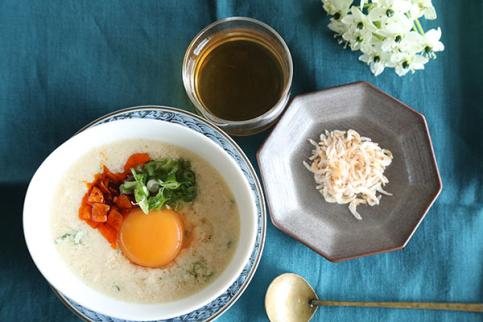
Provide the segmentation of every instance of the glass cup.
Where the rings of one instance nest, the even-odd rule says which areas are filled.
[[[254,19],[245,17],[231,17],[214,22],[203,29],[191,42],[186,51],[183,63],[182,71],[183,83],[188,96],[194,105],[198,113],[214,123],[231,135],[240,136],[250,135],[260,132],[269,127],[276,121],[283,111],[287,104],[290,94],[290,90],[293,74],[293,65],[290,51],[281,36],[272,28],[266,24]],[[274,54],[281,66],[283,77],[283,84],[279,99],[269,110],[262,114],[251,119],[238,121],[223,119],[210,112],[209,107],[206,107],[198,96],[196,86],[196,69],[204,52],[210,50],[231,37],[235,37],[240,34],[264,45]]]

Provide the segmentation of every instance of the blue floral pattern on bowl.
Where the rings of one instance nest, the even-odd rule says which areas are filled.
[[[248,285],[254,274],[258,265],[264,247],[266,224],[266,212],[263,192],[255,172],[248,159],[236,143],[226,134],[210,123],[191,113],[172,108],[159,106],[139,106],[118,111],[100,118],[89,124],[81,130],[101,124],[118,120],[137,118],[153,119],[182,125],[202,134],[213,141],[225,150],[238,164],[249,184],[256,201],[258,227],[255,245],[248,262],[235,282],[221,295],[213,301],[199,309],[178,317],[164,321],[203,321],[215,319],[230,307],[241,295]],[[99,322],[126,322],[128,321],[113,318],[90,310],[74,302],[59,292],[54,290],[62,301],[73,311],[85,320]]]

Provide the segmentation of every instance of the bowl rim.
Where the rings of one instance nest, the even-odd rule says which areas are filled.
[[[409,110],[418,117],[418,121],[423,124],[431,154],[431,162],[433,163],[436,173],[437,186],[438,188],[434,193],[429,203],[421,213],[419,219],[416,224],[412,226],[409,234],[402,244],[391,247],[384,247],[350,256],[338,257],[332,256],[321,250],[306,243],[295,233],[286,228],[277,220],[273,214],[273,208],[270,201],[270,196],[267,194],[267,206],[269,210],[269,214],[272,224],[281,231],[331,262],[336,263],[378,254],[390,252],[404,249],[408,244],[414,235],[416,231],[439,196],[443,188],[443,184],[438,166],[430,132],[428,124],[424,114],[418,111],[369,82],[365,81],[357,81],[328,88],[313,92],[306,93],[295,96],[287,106],[278,123],[274,127],[265,140],[260,146],[256,152],[256,158],[259,165],[261,179],[265,188],[265,171],[261,164],[261,154],[267,142],[272,138],[274,129],[279,126],[280,121],[288,115],[291,106],[298,98],[310,96],[334,90],[338,90],[346,88],[357,87],[367,87],[379,93],[388,99],[396,103],[402,108]]]
[[[266,237],[266,223],[267,219],[266,208],[266,203],[262,186],[253,165],[243,151],[234,140],[217,126],[208,120],[204,119],[197,115],[188,111],[172,107],[156,105],[141,105],[137,106],[124,108],[106,114],[92,121],[83,127],[68,139],[64,143],[85,130],[102,124],[106,120],[117,115],[121,115],[128,112],[145,111],[163,111],[188,116],[206,125],[216,131],[218,135],[222,136],[239,155],[244,162],[254,182],[254,186],[251,190],[257,192],[259,199],[259,208],[255,207],[259,213],[255,218],[256,229],[260,231],[260,237],[255,233],[255,240],[251,248],[249,258],[251,258],[256,251],[254,259],[245,279],[241,284],[240,288],[236,292],[222,307],[206,320],[215,319],[228,310],[240,297],[244,292],[250,283],[257,269],[262,256]],[[47,281],[55,294],[67,307],[81,318],[90,321],[90,318],[80,311],[70,303],[71,300],[53,286]],[[225,293],[221,293],[210,302],[200,307],[193,309],[191,312],[201,309],[205,306],[214,301]],[[228,288],[237,282],[237,278],[242,274],[242,270],[235,278],[234,282],[229,284]],[[198,134],[202,134],[195,130],[188,127],[188,129]],[[211,143],[219,147],[217,143],[210,139]],[[154,118],[153,120],[162,122],[163,120]],[[228,157],[234,159],[228,153]],[[27,239],[25,233],[23,238]],[[258,246],[256,242],[259,237]],[[144,118],[135,118],[141,120]],[[191,313],[189,312],[182,315]]]

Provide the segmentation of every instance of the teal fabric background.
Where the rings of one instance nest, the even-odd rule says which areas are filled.
[[[368,80],[426,115],[429,125],[444,185],[443,192],[407,247],[402,251],[332,264],[268,224],[265,252],[253,281],[239,301],[219,321],[266,321],[263,304],[265,290],[272,279],[280,273],[291,271],[305,276],[323,298],[345,300],[395,300],[483,302],[483,4],[480,0],[451,1],[433,0],[440,18],[430,26],[441,25],[446,50],[422,72],[402,78],[389,71],[376,78],[357,60],[358,54],[342,50],[326,27],[328,20],[319,1],[68,1],[64,0],[40,1],[2,0],[0,4],[0,194],[2,210],[0,229],[0,321],[77,321],[76,317],[59,302],[35,267],[26,249],[21,225],[23,200],[27,185],[35,170],[49,153],[89,121],[120,108],[144,104],[157,104],[193,109],[182,86],[181,65],[184,51],[193,36],[203,27],[219,18],[236,15],[254,17],[271,25],[284,37],[292,52],[294,63],[293,95],[360,80]],[[482,321],[482,316],[472,313],[425,312],[370,309],[320,308],[314,321]],[[267,132],[254,136],[237,140],[254,164],[256,151],[266,136]]]

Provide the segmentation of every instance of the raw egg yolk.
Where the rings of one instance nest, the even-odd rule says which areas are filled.
[[[121,249],[126,257],[132,262],[141,266],[148,267],[160,267],[168,264],[175,259],[182,247],[183,241],[183,222],[180,214],[172,210],[166,209],[151,212],[144,214],[139,208],[130,212],[124,220],[120,231],[119,242]]]

